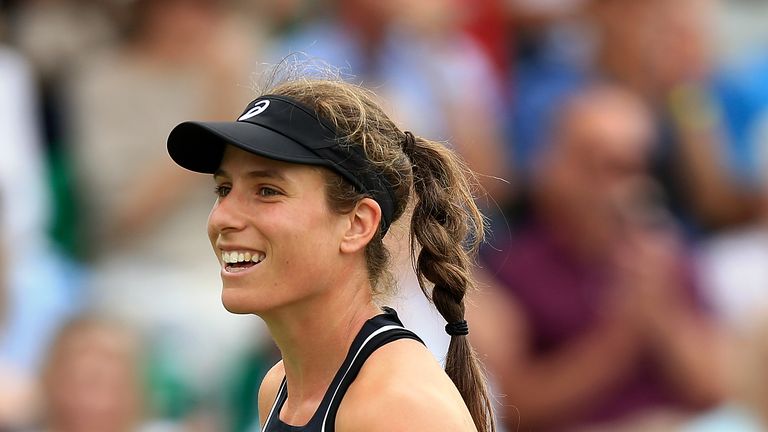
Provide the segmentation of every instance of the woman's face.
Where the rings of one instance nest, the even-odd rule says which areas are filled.
[[[223,284],[222,301],[227,310],[236,313],[262,313],[305,301],[334,286],[334,281],[343,271],[339,257],[339,248],[347,218],[331,211],[326,203],[325,180],[322,169],[305,165],[286,163],[263,158],[228,145],[218,172],[214,175],[217,198],[208,220],[208,235],[220,263]]]

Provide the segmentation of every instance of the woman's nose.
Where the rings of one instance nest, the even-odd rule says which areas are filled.
[[[209,230],[220,232],[235,231],[243,229],[245,225],[245,214],[241,205],[231,193],[225,197],[218,199],[211,210],[208,221]]]

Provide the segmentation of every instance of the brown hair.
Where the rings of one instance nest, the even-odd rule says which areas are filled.
[[[414,203],[410,232],[412,261],[422,290],[449,324],[464,320],[464,295],[473,286],[470,269],[472,258],[483,238],[484,220],[472,197],[474,177],[457,155],[440,143],[417,137],[406,153],[403,148],[406,136],[378,105],[372,92],[334,78],[293,78],[261,92],[291,97],[311,107],[324,119],[336,127],[345,144],[362,146],[372,167],[393,186],[395,201],[394,221],[403,215],[413,195]],[[482,432],[495,431],[491,406],[485,381],[479,362],[466,336],[452,336],[447,354],[445,370],[457,387],[469,409],[477,429]],[[375,292],[381,292],[392,286],[392,278],[387,270],[389,254],[383,242],[384,233],[380,229],[366,248],[367,269]],[[349,212],[358,201],[366,196],[340,177],[329,172],[327,192],[330,207],[337,212]],[[430,289],[427,281],[435,287]]]

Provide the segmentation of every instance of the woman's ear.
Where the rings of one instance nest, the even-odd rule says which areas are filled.
[[[341,253],[354,253],[364,249],[371,240],[378,230],[381,219],[381,209],[378,203],[370,198],[364,198],[357,203],[352,211],[348,214],[349,220],[349,224],[341,243],[340,247]]]

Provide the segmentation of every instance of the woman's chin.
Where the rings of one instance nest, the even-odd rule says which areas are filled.
[[[253,298],[252,293],[246,293],[239,289],[225,287],[222,291],[221,297],[224,308],[231,313],[238,314],[257,314],[263,310],[268,309],[267,305],[262,304],[258,299]]]

